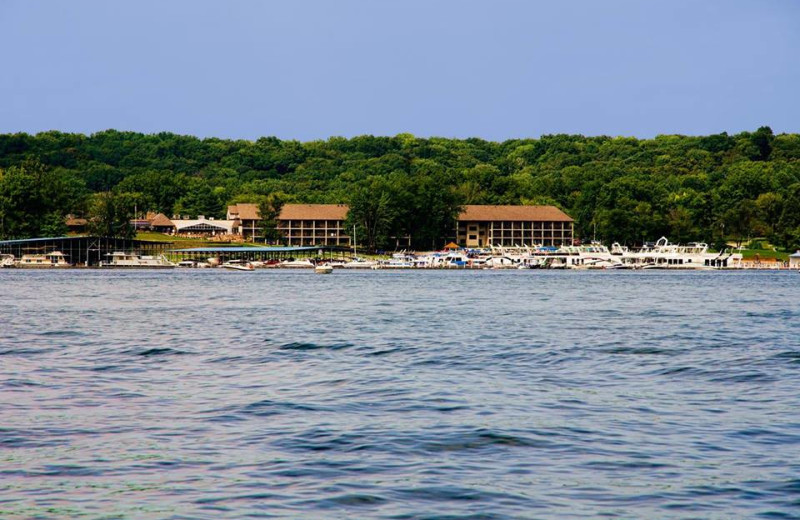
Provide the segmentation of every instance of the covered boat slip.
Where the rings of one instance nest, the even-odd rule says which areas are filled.
[[[0,254],[7,255],[12,255],[18,260],[24,255],[32,255],[47,254],[58,251],[64,254],[68,263],[75,266],[82,266],[96,267],[108,259],[108,255],[118,251],[134,252],[145,255],[155,255],[164,254],[173,245],[169,242],[146,241],[131,239],[91,236],[78,236],[74,237],[59,237],[24,239],[0,241]]]
[[[346,248],[331,246],[306,246],[284,247],[248,246],[241,247],[210,247],[179,249],[174,249],[167,252],[171,259],[204,261],[211,257],[218,258],[223,262],[238,259],[250,261],[257,260],[261,261],[272,260],[286,260],[292,258],[323,257],[331,259],[337,256],[344,257],[350,250]]]

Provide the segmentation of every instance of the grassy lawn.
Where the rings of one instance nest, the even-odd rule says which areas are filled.
[[[766,261],[770,259],[775,259],[781,261],[787,261],[790,253],[763,249],[744,249],[740,251],[745,259],[753,259],[757,254],[761,261]]]
[[[143,240],[172,242],[178,248],[209,247],[223,247],[233,245],[239,246],[252,243],[239,242],[235,243],[213,241],[202,238],[191,238],[175,236],[155,232],[145,231],[141,231],[136,234],[136,239]]]

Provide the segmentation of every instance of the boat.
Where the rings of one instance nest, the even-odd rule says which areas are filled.
[[[333,268],[331,265],[327,264],[321,264],[323,265],[318,265],[314,267],[314,272],[318,274],[330,274],[333,272]]]
[[[156,256],[144,255],[140,255],[132,253],[118,252],[114,252],[107,255],[109,259],[99,265],[104,268],[145,269],[167,269],[176,268],[175,264],[169,261],[162,255]]]
[[[220,265],[221,268],[230,270],[245,271],[254,271],[255,267],[251,263],[240,260],[230,260]]]
[[[54,251],[47,254],[29,254],[23,255],[19,262],[16,263],[17,267],[24,268],[61,268],[70,267],[65,255],[59,251]]]
[[[182,268],[208,268],[213,267],[209,263],[201,261],[191,260],[184,260],[177,263],[177,267]]]
[[[280,263],[280,267],[289,268],[314,268],[315,264],[308,259],[301,260],[287,260]]]
[[[0,268],[11,268],[16,266],[16,263],[14,255],[8,254],[0,255]]]
[[[354,258],[352,261],[344,263],[341,267],[351,269],[369,269],[377,265],[377,262],[360,258]]]
[[[671,244],[666,237],[661,237],[655,244],[647,245],[634,252],[627,252],[621,255],[620,259],[624,264],[631,265],[635,268],[648,269],[673,269],[688,270],[731,269],[742,268],[742,254],[725,251],[714,253],[708,252],[709,247],[706,243],[696,242],[685,245]]]
[[[414,267],[415,256],[402,252],[400,253],[394,253],[390,260],[382,262],[371,267],[373,269],[410,269]]]
[[[496,269],[515,269],[520,264],[516,264],[513,259],[507,256],[494,256],[487,259],[484,263],[485,268]]]

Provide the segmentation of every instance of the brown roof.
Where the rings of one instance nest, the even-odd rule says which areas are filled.
[[[345,220],[349,209],[348,205],[340,204],[285,204],[280,212],[279,220]]]
[[[559,209],[553,206],[523,206],[501,205],[466,205],[458,218],[459,221],[554,221],[571,222],[574,220]]]
[[[72,227],[83,226],[87,225],[87,219],[83,218],[68,216],[66,219],[66,224],[68,227]]]
[[[237,218],[243,220],[260,220],[260,214],[258,205],[253,203],[241,203],[228,206],[228,215],[237,215]]]
[[[151,227],[175,227],[174,223],[167,217],[162,213],[158,213],[150,222]]]

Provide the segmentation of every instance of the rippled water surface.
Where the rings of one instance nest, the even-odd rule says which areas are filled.
[[[206,519],[229,518],[470,518],[800,518],[800,276],[795,272],[772,273],[558,272],[338,272],[324,277],[305,271],[266,270],[253,273],[195,270],[167,272],[31,271],[3,270],[0,281],[0,518]]]

